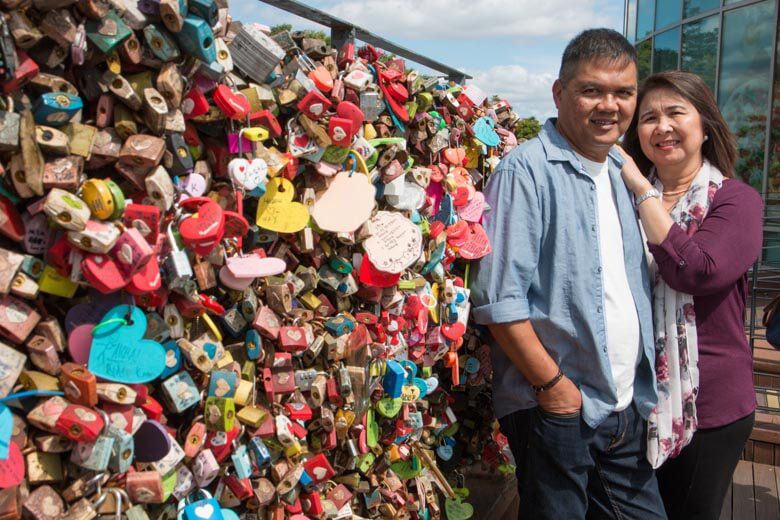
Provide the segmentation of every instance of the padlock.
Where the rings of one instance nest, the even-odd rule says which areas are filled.
[[[65,505],[62,499],[52,487],[48,485],[43,485],[34,490],[23,502],[23,508],[25,513],[36,520],[55,520],[63,517],[66,509]]]
[[[200,402],[200,394],[195,384],[190,375],[186,372],[181,372],[171,377],[163,382],[162,387],[163,393],[166,402],[175,413],[180,413]]]
[[[162,479],[160,473],[154,469],[150,471],[139,471],[128,473],[126,477],[126,485],[127,492],[132,502],[142,503],[146,504],[153,503],[161,503],[163,500],[163,494]]]
[[[198,487],[202,488],[206,487],[218,476],[220,467],[211,450],[210,449],[206,449],[199,452],[193,461],[192,468],[194,479]]]
[[[218,431],[229,431],[233,429],[235,418],[235,404],[232,398],[213,397],[211,396],[206,399],[204,410],[204,417],[207,429]]]

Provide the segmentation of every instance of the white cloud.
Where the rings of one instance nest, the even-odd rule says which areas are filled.
[[[569,37],[587,27],[614,26],[614,9],[605,8],[605,0],[511,0],[344,0],[329,6],[321,6],[323,10],[382,35],[392,35],[415,39],[474,39],[490,37],[523,37],[552,36]]]
[[[532,73],[522,66],[518,65],[500,65],[481,71],[465,71],[474,77],[467,82],[478,86],[489,95],[495,94],[509,101],[516,113],[521,117],[534,116],[542,122],[548,117],[555,115],[556,111],[552,97],[551,87],[558,75],[554,73]]]

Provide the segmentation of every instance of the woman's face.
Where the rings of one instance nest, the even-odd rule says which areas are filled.
[[[682,173],[689,172],[691,167],[698,167],[701,163],[701,148],[704,141],[704,130],[700,115],[694,106],[688,101],[672,91],[665,89],[657,89],[647,93],[640,104],[637,130],[642,150],[649,160],[660,170],[670,170]]]

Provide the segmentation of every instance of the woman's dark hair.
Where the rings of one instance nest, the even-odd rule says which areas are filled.
[[[646,157],[641,148],[637,130],[640,107],[643,99],[649,92],[660,89],[665,89],[675,93],[693,105],[700,115],[705,135],[709,137],[702,145],[702,155],[726,177],[733,177],[735,163],[737,156],[736,141],[720,112],[712,92],[700,77],[692,73],[680,71],[668,71],[649,76],[639,88],[637,99],[637,109],[624,137],[623,146],[627,153],[632,156],[640,170],[647,176],[652,166],[651,161]]]

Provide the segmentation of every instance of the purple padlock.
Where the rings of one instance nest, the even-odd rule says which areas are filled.
[[[155,15],[159,14],[160,6],[159,0],[138,0],[137,6],[140,11],[145,14],[151,15]]]
[[[159,422],[152,420],[148,420],[141,424],[134,436],[135,454],[135,461],[140,462],[155,462],[160,460],[167,455],[171,448],[171,441],[166,429]]]

